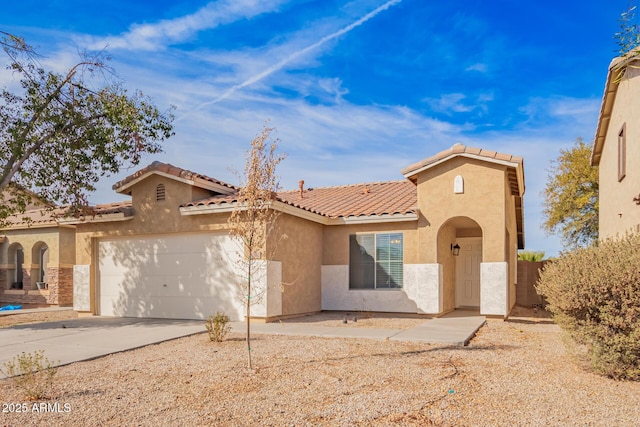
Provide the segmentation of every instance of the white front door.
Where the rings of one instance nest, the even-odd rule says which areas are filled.
[[[472,238],[458,238],[456,241],[460,248],[459,256],[455,257],[456,269],[456,307],[480,307],[480,264],[482,260],[482,237],[474,237]]]

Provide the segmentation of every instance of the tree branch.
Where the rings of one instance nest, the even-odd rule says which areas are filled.
[[[24,153],[18,161],[14,155],[3,171],[3,178],[1,183],[0,181],[0,192],[2,192],[8,185],[13,177],[21,168],[23,164],[49,140],[57,134],[64,133],[72,127],[78,125],[83,126],[96,120],[107,116],[104,114],[98,114],[89,117],[79,123],[66,123],[62,128],[55,129],[44,135],[30,147]],[[9,171],[6,169],[10,167]]]

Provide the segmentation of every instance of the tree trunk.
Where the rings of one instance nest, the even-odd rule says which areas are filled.
[[[252,368],[251,349],[250,324],[250,317],[251,295],[251,288],[252,258],[251,253],[249,256],[248,273],[247,297],[246,322],[246,338],[248,353],[248,367],[251,371]]]

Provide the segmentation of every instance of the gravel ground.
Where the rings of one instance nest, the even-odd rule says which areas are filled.
[[[254,371],[246,369],[246,349],[242,335],[232,334],[224,343],[211,343],[205,333],[60,368],[45,412],[33,412],[34,403],[26,401],[10,380],[0,380],[0,401],[4,409],[11,404],[25,404],[26,413],[5,412],[0,414],[0,425],[15,426],[45,425],[92,426],[212,426],[367,426],[371,425],[462,426],[635,426],[640,418],[640,383],[614,381],[585,371],[566,351],[559,328],[542,313],[521,310],[511,321],[489,320],[467,347],[453,347],[406,342],[255,335],[252,347]],[[396,327],[398,319],[389,319],[386,323],[378,317],[377,327]],[[327,315],[327,319],[317,318],[315,322],[338,322]]]
[[[38,313],[13,313],[0,315],[0,328],[21,324],[45,322],[72,319],[78,317],[77,313],[71,310],[63,310],[59,311],[54,311]]]

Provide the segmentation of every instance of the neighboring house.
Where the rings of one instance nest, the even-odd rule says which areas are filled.
[[[73,301],[73,267],[75,263],[75,228],[62,225],[55,219],[56,214],[62,214],[61,210],[50,211],[43,207],[30,206],[25,213],[11,218],[13,224],[2,230],[0,237],[0,303],[19,304],[29,304],[33,306],[71,305]]]
[[[626,232],[640,232],[640,169],[638,165],[640,161],[640,51],[636,51],[627,56],[614,59],[610,64],[594,142],[591,161],[592,165],[599,167],[599,238],[614,238],[623,236]]]
[[[402,170],[406,180],[279,192],[272,208],[281,212],[272,227],[266,247],[256,255],[263,258],[253,280],[268,289],[260,304],[251,310],[253,316],[269,319],[325,310],[367,311],[442,314],[460,307],[476,307],[482,314],[506,317],[515,303],[517,249],[524,247],[522,200],[524,192],[523,158],[457,145]],[[74,308],[79,311],[115,316],[201,318],[222,310],[235,319],[243,317],[242,298],[234,284],[238,279],[236,261],[241,258],[241,249],[228,235],[227,219],[236,206],[238,188],[212,178],[156,161],[113,186],[118,193],[129,195],[132,201],[96,207],[94,216],[64,220],[61,224],[75,227]]]

